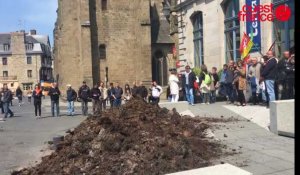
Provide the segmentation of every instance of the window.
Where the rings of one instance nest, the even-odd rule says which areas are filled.
[[[107,0],[101,0],[101,8],[103,11],[107,10]]]
[[[104,44],[100,44],[99,47],[99,53],[100,57],[98,58],[102,59],[106,59],[106,45]]]
[[[23,86],[23,90],[32,90],[33,88],[32,89],[33,85],[32,83],[24,83]]]
[[[32,64],[32,58],[33,57],[29,56],[27,58],[27,64]]]
[[[224,7],[225,11],[225,18],[224,22],[225,28],[224,34],[225,32],[225,45],[226,51],[225,49],[226,55],[226,62],[231,59],[235,60],[236,62],[239,57],[240,59],[239,45],[240,47],[240,23],[237,15],[239,11],[239,0],[229,0],[225,3]]]
[[[7,58],[5,57],[2,58],[2,63],[3,65],[7,65]]]
[[[10,49],[10,45],[8,44],[4,44],[4,51],[9,51]]]
[[[8,71],[3,71],[3,77],[8,77]]]
[[[30,78],[32,77],[32,70],[27,70],[27,77]]]
[[[275,9],[280,5],[287,5],[291,10],[291,16],[289,20],[284,22],[280,21],[278,21],[275,17],[273,24],[273,39],[275,42],[275,52],[277,57],[281,57],[283,52],[287,50],[289,50],[293,47],[295,43],[294,39],[295,31],[295,0],[273,0],[274,7]]]
[[[194,40],[193,38],[194,46],[194,62],[196,67],[200,67],[200,65],[204,64],[203,44],[203,21],[202,12],[200,12],[196,14],[192,17],[193,27],[193,34]]]
[[[33,50],[33,43],[29,43],[25,44],[26,51],[27,50]]]

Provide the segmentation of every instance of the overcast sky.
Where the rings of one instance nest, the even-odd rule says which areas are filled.
[[[0,33],[7,33],[24,29],[25,29],[27,33],[30,29],[37,29],[37,34],[49,35],[50,41],[53,48],[53,32],[54,26],[56,19],[57,0],[0,0]]]

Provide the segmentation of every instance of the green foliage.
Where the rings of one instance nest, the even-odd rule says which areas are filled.
[[[198,78],[199,77],[202,71],[201,71],[200,67],[195,67],[193,68],[192,69],[192,70],[195,74]]]

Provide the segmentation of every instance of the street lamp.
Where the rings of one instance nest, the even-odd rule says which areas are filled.
[[[166,0],[165,1],[164,3],[163,1],[163,10],[162,10],[164,15],[167,19],[168,20],[170,16],[170,5],[169,5],[167,1],[166,3]]]

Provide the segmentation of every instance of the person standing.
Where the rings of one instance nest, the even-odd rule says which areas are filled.
[[[121,88],[118,82],[117,81],[116,86],[113,91],[112,95],[114,100],[113,105],[115,107],[120,107],[122,102],[123,89]]]
[[[79,90],[78,95],[81,100],[82,114],[82,115],[87,116],[88,114],[88,103],[90,95],[90,88],[87,86],[85,81],[83,81],[83,85],[81,86]]]
[[[194,106],[194,83],[196,80],[196,75],[191,70],[191,69],[189,65],[188,65],[186,66],[185,67],[185,71],[183,75],[182,76],[182,87],[185,89],[186,97],[187,100],[190,105]]]
[[[53,83],[51,88],[49,90],[48,96],[49,95],[51,99],[51,107],[52,117],[59,117],[59,97],[61,93],[57,85],[57,83]]]
[[[211,75],[208,71],[206,65],[202,64],[204,65],[201,65],[201,73],[199,77],[200,90],[203,95],[203,99],[202,104],[210,104],[210,87],[212,82],[213,84],[212,80]]]
[[[114,84],[112,83],[110,83],[110,87],[108,89],[108,96],[110,104],[110,108],[114,107],[113,106],[114,100],[113,96],[114,90]]]
[[[152,104],[158,104],[160,100],[160,95],[162,94],[163,90],[161,87],[162,86],[157,85],[157,82],[155,81],[153,81],[151,89],[151,96],[152,96],[151,98]]]
[[[98,84],[95,84],[93,88],[91,90],[92,106],[93,111],[93,115],[99,114],[100,110],[100,98],[101,94]]]
[[[294,74],[295,68],[293,63],[292,65],[291,57],[289,51],[285,51],[282,59],[278,61],[277,70],[277,77],[276,77],[278,97],[279,100],[293,99],[294,97],[293,93],[294,89]]]
[[[211,90],[210,99],[210,103],[215,103],[216,101],[216,89],[218,89],[219,85],[219,77],[217,73],[217,69],[216,67],[212,67],[211,78],[212,76],[212,81],[213,81],[211,85]]]
[[[11,102],[12,98],[12,94],[11,90],[8,89],[7,84],[4,84],[3,87],[3,93],[2,98],[4,113],[4,118],[13,117],[14,115],[14,113],[10,110],[9,106]],[[10,114],[10,116],[7,115]]]
[[[250,80],[251,89],[252,93],[252,100],[254,105],[257,105],[255,104],[259,103],[259,97],[261,93],[261,89],[259,85],[260,74],[262,69],[262,65],[261,64],[256,57],[251,58],[252,64],[249,68],[248,75],[247,75]]]
[[[277,58],[275,58],[273,51],[268,51],[266,57],[267,55],[267,60],[266,64],[263,69],[261,73],[261,76],[260,81],[264,81],[265,82],[267,99],[267,108],[269,108],[269,103],[276,100],[275,97],[275,85],[274,87],[275,82],[275,78],[277,71]]]
[[[33,93],[31,89],[28,89],[27,94],[28,101],[31,105],[31,101],[32,93]]]
[[[35,116],[37,119],[41,117],[41,111],[42,95],[43,97],[42,92],[42,90],[40,86],[40,84],[37,84],[35,87],[35,88],[32,94],[34,102],[35,112]]]
[[[99,88],[101,93],[100,102],[100,111],[104,110],[106,109],[106,105],[108,96],[108,91],[103,82],[102,83],[101,81],[100,86]]]
[[[234,74],[234,72],[236,68],[235,64],[233,60],[230,60],[228,64],[228,68],[226,72],[225,83],[226,88],[227,100],[229,104],[234,103],[236,98],[236,93],[233,86]]]
[[[2,96],[3,98],[3,88],[2,86],[0,93],[0,104],[1,110],[1,114],[4,114],[3,99]]]
[[[133,85],[131,91],[133,97],[136,97],[137,95],[138,89],[138,87],[135,80],[133,83]]]
[[[23,92],[20,87],[19,85],[16,90],[16,95],[18,99],[19,105],[20,107],[22,104],[22,102]]]
[[[129,101],[130,100],[132,96],[132,92],[130,87],[129,84],[126,84],[124,90],[124,94],[123,98],[125,102]]]
[[[246,104],[246,102],[244,92],[247,88],[246,71],[246,69],[243,64],[243,61],[239,61],[235,70],[236,77],[235,75],[234,78],[233,83],[237,92],[238,96],[238,101],[240,104],[238,105],[245,106]]]
[[[77,94],[75,90],[74,90],[70,84],[68,84],[67,87],[67,92],[66,90],[67,98],[67,104],[68,112],[68,116],[73,116],[75,113],[74,107],[74,103],[77,98]]]
[[[171,97],[171,102],[178,102],[179,96],[179,87],[178,82],[179,84],[179,78],[178,80],[176,69],[175,69],[173,70],[172,70],[170,75],[169,78],[170,93]]]
[[[146,87],[144,86],[142,81],[140,81],[139,86],[137,90],[137,96],[141,97],[144,101],[147,101],[148,93],[148,91]]]

